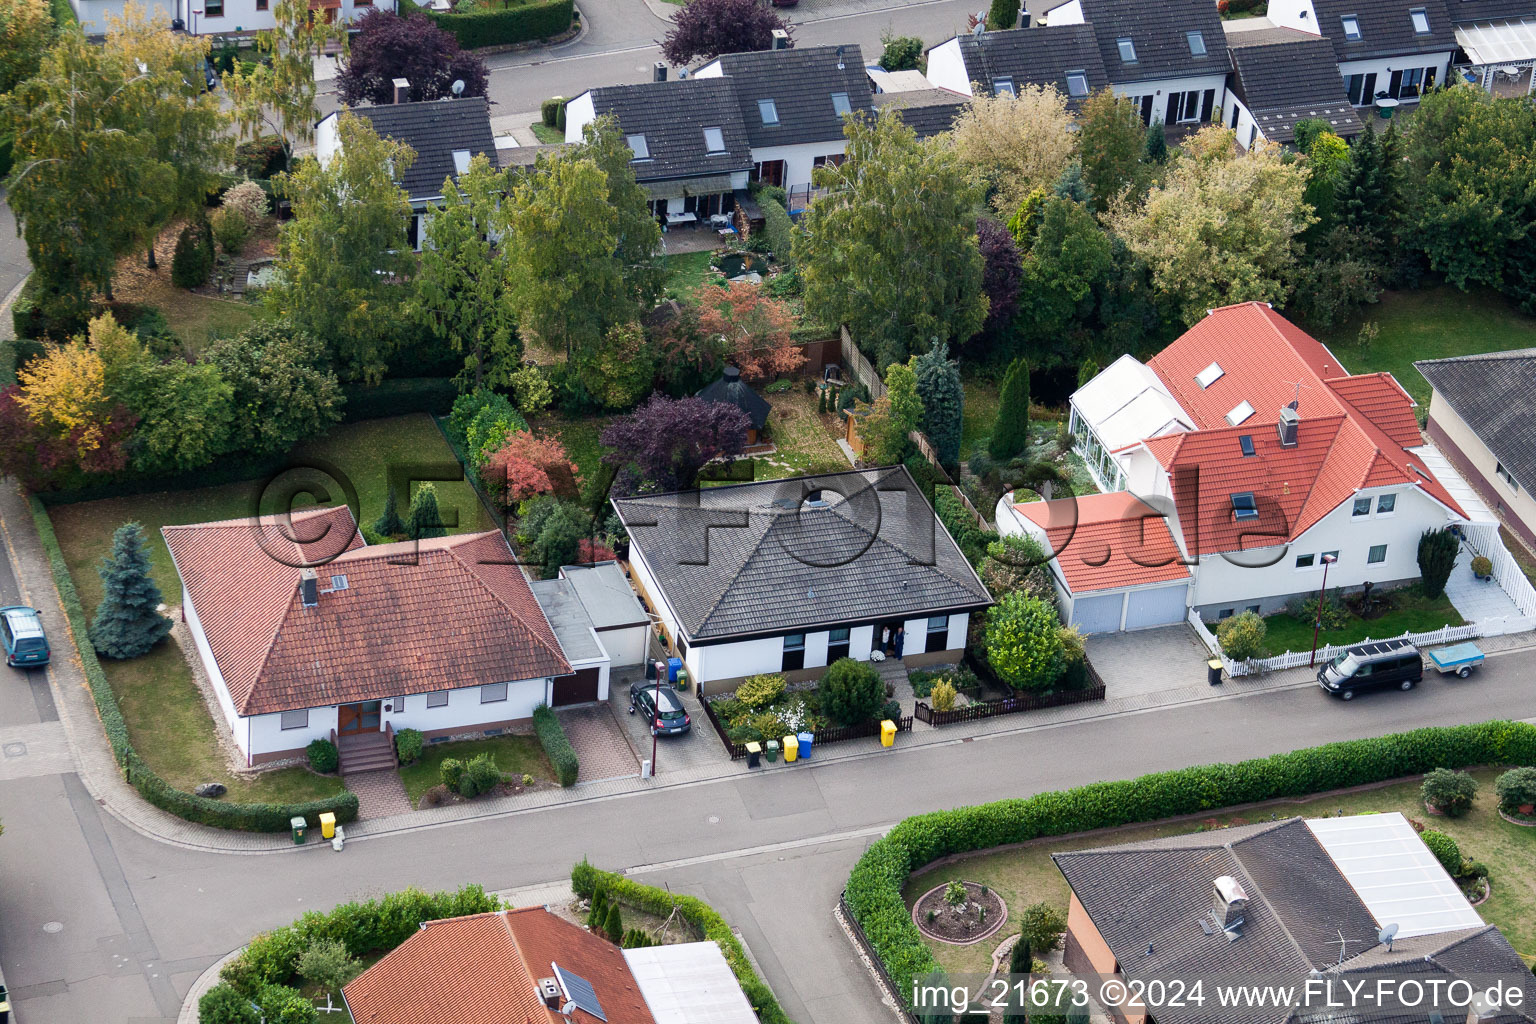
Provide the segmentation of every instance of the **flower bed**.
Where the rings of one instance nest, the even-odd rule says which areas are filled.
[[[828,726],[818,730],[812,729],[814,737],[814,748],[828,744],[850,740],[880,737],[881,723],[877,719],[853,726],[839,727]],[[745,759],[749,755],[744,742],[733,741],[728,734],[727,728],[717,713],[714,705],[727,699],[706,699],[703,703],[706,716],[732,760]],[[894,719],[898,733],[911,731],[914,720],[913,715]]]
[[[957,945],[971,945],[996,933],[1007,919],[1007,909],[1002,897],[978,882],[952,882],[932,888],[915,901],[912,913],[913,921],[924,934],[939,941]]]

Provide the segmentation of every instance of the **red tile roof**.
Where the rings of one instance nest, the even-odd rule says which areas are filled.
[[[608,1024],[655,1024],[620,948],[540,908],[526,908],[427,922],[415,934],[344,988],[343,995],[356,1024],[566,1024],[566,1019],[546,1007],[536,993],[537,980],[554,976],[553,963],[591,983]],[[568,1019],[573,1024],[600,1024],[599,1018],[577,1008]]]
[[[1146,440],[1145,447],[1170,474],[1186,551],[1208,553],[1248,549],[1294,539],[1363,487],[1406,485],[1419,488],[1459,516],[1463,511],[1409,448],[1422,444],[1411,400],[1389,373],[1349,376],[1326,348],[1262,303],[1247,303],[1217,309],[1148,362],[1196,423],[1196,431]],[[1281,407],[1296,400],[1300,417],[1297,446],[1281,448],[1275,427]],[[1258,496],[1259,518],[1234,520],[1230,495],[1245,492]],[[1226,414],[1246,400],[1256,412],[1236,427],[1227,424]],[[1208,388],[1201,388],[1194,376],[1214,362],[1224,371]],[[1257,454],[1244,457],[1238,438],[1250,436]]]
[[[572,670],[501,534],[494,532],[374,546],[362,545],[346,506],[294,515],[293,534],[315,540],[299,546],[285,538],[274,517],[166,527],[162,531],[238,713],[252,715],[490,683],[568,674]],[[308,563],[318,572],[321,593],[316,607],[303,607],[299,592],[300,565]]]
[[[1187,579],[1191,575],[1169,530],[1167,519],[1143,501],[1124,491],[1065,499],[1015,504],[1017,512],[1044,528],[1067,586],[1073,594]]]

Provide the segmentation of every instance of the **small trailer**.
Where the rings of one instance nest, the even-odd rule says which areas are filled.
[[[1485,655],[1474,643],[1466,642],[1447,647],[1426,652],[1429,659],[1437,671],[1442,674],[1454,673],[1461,678],[1467,678],[1476,667],[1484,663]]]

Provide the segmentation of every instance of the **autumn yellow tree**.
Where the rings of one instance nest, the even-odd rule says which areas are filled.
[[[1077,145],[1065,97],[1052,86],[1021,86],[1016,97],[977,95],[956,121],[952,131],[955,155],[988,190],[993,207],[1006,221],[1034,188],[1051,189],[1073,158]]]
[[[101,354],[83,339],[77,338],[65,344],[50,346],[43,355],[18,370],[19,394],[16,399],[31,420],[60,439],[73,438],[78,454],[83,457],[100,447],[112,406],[105,384],[105,369]],[[90,323],[93,334],[104,320],[116,326],[109,314]]]
[[[54,33],[54,24],[50,15],[47,0],[0,0],[0,94],[7,93],[22,81],[30,77],[38,70],[43,52],[52,40]]]

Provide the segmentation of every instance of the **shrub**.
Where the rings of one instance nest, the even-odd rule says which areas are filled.
[[[299,976],[324,991],[338,990],[347,984],[361,972],[361,964],[349,954],[344,943],[336,938],[316,938],[300,956],[297,965],[297,972]]]
[[[221,251],[227,256],[236,256],[241,252],[248,238],[250,230],[245,218],[239,211],[226,207],[215,212],[211,219],[211,228],[213,237]]]
[[[1438,768],[1426,775],[1421,787],[1421,798],[1425,804],[1451,817],[1463,816],[1471,807],[1476,793],[1476,781],[1467,772]]]
[[[1462,864],[1460,877],[1476,879],[1476,878],[1489,878],[1489,870],[1486,865],[1482,862],[1474,860],[1464,860]]]
[[[603,929],[608,939],[616,944],[620,941],[623,933],[622,915],[618,903],[613,903],[608,908],[605,918]]]
[[[318,1019],[318,1011],[312,1001],[293,988],[285,985],[266,985],[255,995],[264,1024],[315,1024]]]
[[[464,762],[456,758],[444,758],[439,765],[439,772],[440,782],[451,792],[458,793],[464,772]]]
[[[540,704],[533,712],[533,721],[536,733],[556,773],[557,781],[564,787],[575,785],[579,771],[579,763],[576,754],[564,732],[555,713],[546,705]]]
[[[395,745],[397,757],[401,764],[410,764],[416,761],[421,755],[423,748],[423,741],[422,734],[417,730],[409,728],[404,728],[395,733]]]
[[[1242,661],[1268,656],[1264,642],[1267,632],[1267,625],[1259,615],[1249,610],[1220,621],[1217,626],[1216,635],[1222,650],[1229,658]]]
[[[172,282],[177,288],[190,289],[206,284],[211,276],[214,264],[213,238],[211,228],[206,221],[186,225],[178,237],[172,260]]]
[[[243,996],[227,983],[221,983],[209,989],[200,999],[198,1006],[198,1024],[260,1024],[260,1014],[247,998]]]
[[[968,893],[964,884],[958,880],[950,880],[946,885],[944,893],[944,901],[951,906],[958,907],[967,902]]]
[[[270,179],[274,174],[286,170],[282,141],[275,135],[267,135],[258,139],[241,142],[235,147],[235,171],[248,179]]]
[[[462,13],[427,11],[427,16],[441,28],[453,34],[465,50],[513,44],[552,37],[569,30],[573,19],[573,0],[532,0],[520,5]],[[562,105],[555,127],[563,129],[564,109]]]
[[[923,41],[919,38],[911,36],[898,36],[886,35],[882,37],[883,50],[878,64],[887,71],[919,70],[923,48]]]
[[[1448,835],[1437,830],[1427,829],[1420,834],[1421,839],[1451,876],[1456,878],[1460,873],[1462,858],[1457,843]]]
[[[472,798],[490,791],[502,781],[502,775],[497,766],[493,755],[489,752],[482,752],[464,764],[459,781],[459,792],[463,797]]]
[[[540,109],[542,123],[547,127],[555,127],[559,113],[566,101],[564,97],[556,96],[542,101]]]
[[[1491,560],[1485,556],[1479,555],[1471,560],[1470,567],[1474,574],[1481,577],[1491,576],[1493,567]]]
[[[1495,780],[1495,791],[1501,810],[1508,812],[1517,812],[1521,806],[1536,805],[1536,767],[1517,767],[1503,773]]]
[[[734,698],[751,710],[759,710],[772,704],[784,696],[787,684],[785,677],[779,674],[768,673],[748,677],[737,688]]]
[[[1423,591],[1426,597],[1432,600],[1443,597],[1445,585],[1453,569],[1460,545],[1457,536],[1448,530],[1426,530],[1421,536],[1418,547],[1417,560],[1421,574]]]
[[[265,191],[256,182],[247,180],[233,186],[223,194],[222,205],[224,209],[237,211],[244,220],[248,228],[254,230],[266,216],[269,210],[269,202]]]
[[[957,699],[957,692],[953,684],[947,679],[941,679],[932,685],[929,703],[934,711],[948,711],[953,710]]]
[[[1349,622],[1349,613],[1342,601],[1339,590],[1335,590],[1326,594],[1295,598],[1287,603],[1287,612],[1301,621],[1309,623],[1315,622],[1320,623],[1322,629],[1339,629]]]
[[[1041,901],[1026,908],[1020,916],[1022,940],[1027,942],[1032,952],[1046,952],[1057,948],[1066,929],[1066,921],[1064,915],[1054,907]]]
[[[879,674],[870,664],[844,657],[831,664],[818,686],[817,690],[823,714],[839,725],[852,725],[873,719],[883,706],[885,699],[884,684]]]
[[[1016,690],[1046,690],[1060,677],[1065,667],[1057,612],[1051,604],[1020,592],[1008,594],[987,612],[985,635],[986,658],[1000,679]]]
[[[572,887],[577,895],[590,896],[599,885],[613,902],[620,902],[639,910],[665,919],[675,911],[697,933],[717,944],[762,1024],[790,1024],[790,1020],[779,1005],[771,990],[757,975],[741,943],[728,924],[712,907],[692,896],[675,894],[663,889],[645,885],[624,877],[597,869],[584,860],[572,868]],[[908,925],[916,932],[908,915]]]
[[[324,774],[335,772],[339,766],[339,753],[335,744],[326,739],[315,739],[308,744],[306,752],[310,766],[314,771]]]

